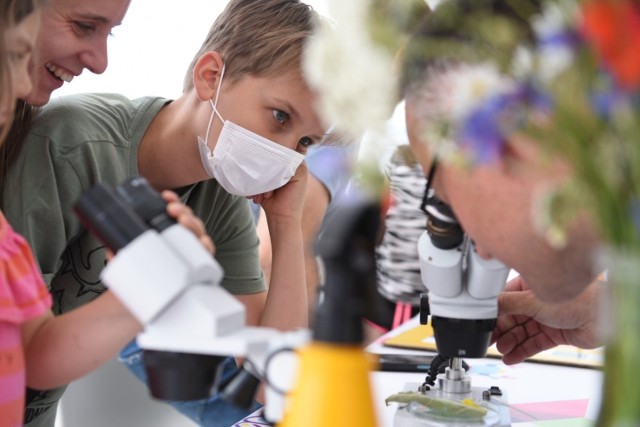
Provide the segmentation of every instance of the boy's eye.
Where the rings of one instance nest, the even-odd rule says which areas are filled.
[[[288,119],[288,114],[280,110],[274,109],[273,111],[272,109],[273,115],[274,117],[277,122],[282,125],[286,124],[286,123]]]
[[[302,137],[299,141],[299,145],[303,146],[303,147],[307,148],[314,144],[314,142],[311,138],[307,137]]]

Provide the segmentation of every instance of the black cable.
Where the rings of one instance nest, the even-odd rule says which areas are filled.
[[[450,357],[444,356],[437,354],[431,362],[427,375],[423,384],[422,385],[426,390],[430,390],[430,386],[431,387],[435,386],[435,382],[439,373],[444,373],[447,366],[449,365]]]

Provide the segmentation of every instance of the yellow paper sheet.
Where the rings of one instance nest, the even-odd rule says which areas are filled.
[[[603,365],[604,353],[602,348],[587,350],[580,349],[572,346],[562,345],[549,350],[547,350],[536,355],[528,360],[538,362],[573,366],[599,368]],[[437,352],[437,348],[435,342],[431,325],[419,325],[383,341],[383,345],[397,348]],[[501,355],[493,345],[488,350],[487,357],[492,357],[501,358]]]

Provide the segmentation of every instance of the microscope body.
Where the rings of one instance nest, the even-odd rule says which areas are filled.
[[[204,248],[193,233],[167,216],[165,203],[143,178],[136,177],[114,188],[100,184],[85,193],[74,208],[81,221],[116,254],[101,273],[102,281],[143,326],[143,331],[137,337],[137,343],[142,349],[152,397],[165,400],[194,400],[208,398],[214,390],[229,390],[227,398],[237,404],[249,406],[261,381],[267,374],[279,380],[268,381],[265,390],[265,416],[271,421],[280,421],[284,410],[284,393],[290,389],[296,369],[296,359],[290,350],[310,341],[310,331],[303,330],[285,333],[270,328],[246,326],[245,306],[220,285],[224,272],[216,260]],[[227,356],[241,357],[245,360],[238,376],[221,385],[218,374],[219,363]]]
[[[473,425],[511,426],[508,407],[504,403],[496,404],[488,402],[499,392],[501,401],[506,402],[506,395],[498,388],[485,389],[472,386],[470,377],[466,374],[462,358],[485,358],[498,315],[498,298],[508,278],[509,269],[498,260],[485,260],[478,256],[471,241],[462,229],[450,207],[437,198],[427,187],[422,205],[428,219],[426,230],[417,242],[422,281],[427,289],[428,305],[438,356],[434,361],[425,382],[406,384],[406,390],[420,392],[430,397],[460,401],[471,399],[475,402],[482,402],[491,409],[482,424]],[[436,426],[449,425],[441,420],[432,420],[433,424],[423,419],[418,421],[405,406],[397,410],[394,427],[407,427],[431,425]],[[463,421],[450,420],[450,424],[459,426],[466,425]],[[421,321],[427,317],[421,314]]]
[[[497,299],[505,284],[510,270],[497,260],[487,260],[480,258],[473,249],[473,245],[466,238],[457,246],[450,249],[440,249],[434,243],[426,230],[420,238],[418,244],[422,280],[428,290],[429,309],[436,342],[439,354],[449,357],[462,357],[479,358],[485,356],[498,313]]]

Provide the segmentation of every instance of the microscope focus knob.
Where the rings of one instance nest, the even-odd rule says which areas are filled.
[[[427,293],[423,293],[421,294],[420,295],[420,316],[419,320],[421,325],[427,325],[428,323],[430,311],[429,304],[428,294]]]

